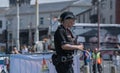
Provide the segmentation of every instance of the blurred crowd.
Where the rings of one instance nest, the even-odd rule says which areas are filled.
[[[36,53],[46,52],[50,51],[51,48],[50,45],[51,47],[50,40],[46,38],[41,41],[36,42],[31,46],[30,46],[26,44],[21,45],[20,50],[18,50],[16,46],[13,46],[9,53],[12,54],[23,54]]]

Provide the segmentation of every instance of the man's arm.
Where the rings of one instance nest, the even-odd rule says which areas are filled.
[[[61,30],[57,30],[59,31],[56,33],[59,38],[58,38],[61,43],[62,44],[60,44],[62,49],[67,50],[76,50],[74,49],[79,50],[83,50],[83,45],[74,45],[70,43],[72,42],[68,42],[66,39],[66,35],[67,36],[65,31],[63,29],[59,29]]]
[[[83,45],[73,45],[69,44],[65,44],[61,46],[63,48],[61,49],[68,50],[81,50],[82,51],[84,47]]]

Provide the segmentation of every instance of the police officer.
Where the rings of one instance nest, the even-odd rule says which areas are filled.
[[[73,62],[73,56],[72,56],[74,52],[74,50],[83,50],[83,45],[76,45],[74,44],[74,40],[72,39],[74,39],[73,35],[70,30],[70,28],[74,25],[75,21],[75,16],[72,12],[66,11],[68,12],[64,12],[60,15],[60,19],[61,25],[60,24],[55,32],[54,37],[54,43],[57,56],[57,58],[59,62],[59,64],[58,62],[55,66],[57,73],[74,73],[73,70],[72,64]]]

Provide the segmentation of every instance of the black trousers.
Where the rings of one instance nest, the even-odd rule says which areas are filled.
[[[96,70],[98,70],[99,73],[102,73],[102,68],[101,64],[97,64],[97,69],[96,68],[96,64],[93,64],[93,73],[97,73]]]
[[[73,71],[72,62],[70,61],[66,62],[61,62],[56,66],[55,66],[57,73],[75,73]]]

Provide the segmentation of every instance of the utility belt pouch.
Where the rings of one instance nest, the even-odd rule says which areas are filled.
[[[57,54],[53,54],[52,57],[52,62],[54,66],[55,64],[55,66],[59,64],[58,55]]]

